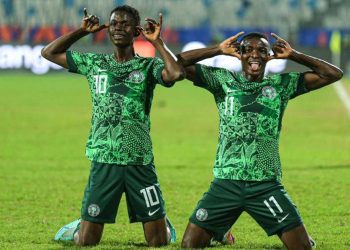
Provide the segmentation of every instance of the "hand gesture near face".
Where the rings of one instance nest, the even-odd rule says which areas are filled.
[[[244,33],[245,32],[240,32],[235,35],[225,40],[219,44],[219,47],[222,52],[223,55],[227,55],[236,57],[239,59],[241,58],[240,53],[240,43],[237,41],[239,37],[243,35]]]
[[[272,50],[274,54],[271,57],[270,55],[270,59],[287,59],[293,51],[293,50],[288,42],[278,36],[274,33],[271,33],[271,34],[276,40],[276,41],[272,46]]]
[[[151,42],[155,41],[160,38],[160,36],[162,25],[162,15],[160,12],[159,17],[159,22],[157,22],[153,19],[149,18],[145,18],[146,24],[143,26],[145,27],[138,26],[137,28],[149,42]]]
[[[88,9],[84,8],[84,16],[82,20],[81,27],[84,31],[86,31],[90,33],[94,33],[99,31],[108,27],[108,24],[104,24],[100,25],[99,20],[99,18],[95,15],[88,15],[87,10]]]

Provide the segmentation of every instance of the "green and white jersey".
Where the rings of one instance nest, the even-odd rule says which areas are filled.
[[[81,53],[73,51],[66,52],[69,69],[72,72],[84,75],[87,78],[92,98],[92,110],[91,129],[86,148],[86,154],[89,159],[97,162],[124,165],[147,165],[153,161],[153,156],[152,145],[150,135],[150,112],[154,88],[157,83],[164,85],[161,75],[164,65],[162,60],[158,58],[145,58],[137,56],[130,60],[124,63],[119,63],[114,59],[114,55],[87,53]]]
[[[197,63],[196,68],[198,75],[194,84],[210,91],[214,96],[219,113],[219,139],[214,169],[214,176],[217,178],[239,180],[256,181],[275,180],[280,181],[282,176],[280,159],[279,154],[279,138],[282,122],[283,114],[289,100],[301,94],[308,92],[303,82],[303,74],[297,73],[276,74],[264,78],[262,82],[249,82],[241,73],[233,73],[225,69],[205,66]]]

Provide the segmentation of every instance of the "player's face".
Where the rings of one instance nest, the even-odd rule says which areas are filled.
[[[261,80],[263,78],[266,65],[269,58],[269,44],[267,40],[263,38],[253,37],[242,41],[241,46],[241,56],[242,68],[243,72],[248,80],[253,81]]]
[[[129,46],[133,43],[135,35],[136,30],[135,23],[131,15],[126,12],[122,11],[118,11],[111,14],[110,20],[109,33],[110,39],[116,47],[124,47]]]

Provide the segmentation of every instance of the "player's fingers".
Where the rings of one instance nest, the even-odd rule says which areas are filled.
[[[152,24],[148,22],[145,24],[144,23],[143,31],[147,33],[148,32],[151,30],[152,30],[153,24]]]
[[[233,37],[235,40],[239,37],[243,35],[243,34],[246,32],[242,31],[240,32],[233,36]]]
[[[272,36],[278,41],[283,41],[285,44],[286,41],[274,33],[271,33],[271,37]]]
[[[98,23],[99,22],[99,18],[95,15],[90,15],[88,19],[89,19],[90,22],[94,23]]]
[[[269,61],[273,59],[275,59],[275,54],[271,54],[273,55],[269,55],[267,60]]]
[[[276,43],[279,47],[286,48],[286,44],[285,43],[281,41],[282,42],[278,42]]]
[[[103,25],[99,26],[98,31],[102,30],[109,27],[109,24],[101,24]]]
[[[159,25],[162,26],[163,18],[162,13],[159,13]]]
[[[227,43],[231,44],[236,42],[239,36],[243,35],[245,33],[242,31],[240,32],[235,35],[230,37],[226,40],[227,42]]]
[[[271,36],[278,40],[280,39],[279,36],[274,33],[271,33]]]
[[[231,42],[231,47],[238,49],[240,44],[240,43],[236,41],[232,43]]]
[[[92,30],[92,29],[95,24],[91,22],[89,22],[87,26],[87,29]]]
[[[141,26],[136,26],[136,30],[137,29],[140,31],[145,31],[145,29]]]
[[[157,22],[153,19],[149,18],[145,18],[146,23],[147,22],[155,25]]]

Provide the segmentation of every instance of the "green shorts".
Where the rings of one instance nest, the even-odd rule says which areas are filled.
[[[129,166],[92,162],[91,166],[89,179],[85,191],[82,203],[81,218],[87,221],[99,223],[114,223],[122,195],[125,192],[130,222],[146,222],[156,220],[165,217],[165,205],[157,178],[154,165],[150,164],[145,166],[137,166],[133,165]]]
[[[251,215],[255,220],[265,231],[269,235],[279,234],[292,229],[302,224],[302,221],[298,211],[282,185],[278,182],[274,181],[243,181],[220,179],[214,179],[208,191],[198,203],[190,219],[192,223],[213,233],[215,239],[221,241],[224,235],[232,226],[244,210]]]

